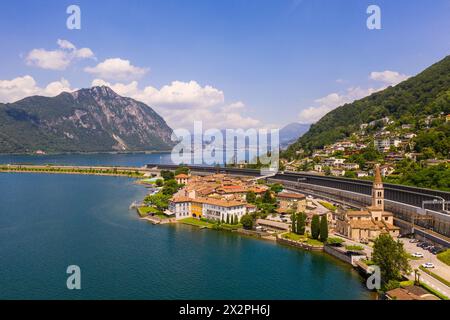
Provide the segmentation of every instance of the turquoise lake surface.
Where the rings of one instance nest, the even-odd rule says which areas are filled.
[[[269,242],[211,230],[204,230],[182,225],[155,226],[138,219],[135,211],[128,208],[131,203],[142,199],[147,191],[144,187],[134,184],[132,179],[120,177],[85,176],[22,173],[0,173],[0,299],[374,299],[373,294],[366,290],[362,278],[350,267],[322,253],[311,253]],[[91,165],[142,165],[154,159],[162,159],[163,155],[74,155],[38,157],[30,156],[0,156],[0,164],[16,162]],[[66,286],[68,265],[78,265],[81,269],[81,290],[68,290]]]

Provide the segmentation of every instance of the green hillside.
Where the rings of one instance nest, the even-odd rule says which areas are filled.
[[[428,115],[446,114],[450,113],[450,55],[419,74],[395,86],[373,94],[367,97],[339,107],[326,115],[315,124],[311,126],[310,130],[289,147],[283,155],[287,158],[293,158],[297,150],[303,149],[308,153],[315,149],[348,137],[354,132],[358,130],[361,124],[370,122],[384,117],[388,117],[401,123],[413,123],[414,118],[422,118]],[[443,139],[449,139],[448,135]]]
[[[32,153],[40,150],[46,152],[82,152],[115,151],[168,150],[172,146],[171,138],[172,130],[161,117],[151,107],[132,99],[119,96],[112,89],[105,87],[95,87],[87,89],[83,89],[70,93],[62,93],[55,97],[32,96],[13,103],[0,104],[0,153]]]

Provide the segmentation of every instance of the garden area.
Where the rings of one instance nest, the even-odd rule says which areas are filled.
[[[323,246],[324,243],[322,241],[314,239],[307,235],[301,235],[294,233],[290,232],[288,233],[282,234],[282,238],[289,240],[306,243],[307,244],[313,246]]]
[[[437,257],[439,260],[449,266],[450,266],[450,249],[447,249],[447,250],[438,254]]]

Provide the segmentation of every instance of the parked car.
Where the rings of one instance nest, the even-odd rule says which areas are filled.
[[[413,252],[412,256],[418,258],[423,258],[424,256],[422,253],[418,252],[414,253]]]
[[[420,246],[423,245],[423,242],[419,241],[416,243],[417,248],[418,247],[422,247]]]
[[[446,250],[443,249],[438,247],[434,247],[430,252],[435,255],[436,255]]]
[[[428,263],[424,263],[423,262],[422,267],[427,268],[435,268],[434,264],[430,262],[426,262]]]

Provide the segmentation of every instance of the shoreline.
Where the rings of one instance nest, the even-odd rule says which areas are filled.
[[[28,152],[18,153],[0,153],[0,156],[33,156],[40,157],[60,155],[85,155],[108,154],[114,155],[121,154],[146,154],[165,153],[163,154],[171,153],[171,150],[143,150],[139,151],[102,151],[82,152],[78,151],[68,152],[47,152],[44,154],[37,154],[33,152],[32,153]]]
[[[115,176],[118,177],[141,178],[145,177],[144,176],[144,171],[140,169],[136,168],[130,169],[122,169],[119,167],[95,167],[73,166],[47,166],[37,165],[33,166],[27,165],[0,165],[0,173],[29,173],[52,174],[79,175]]]
[[[135,208],[138,219],[154,224],[165,224],[173,226],[179,224],[190,226],[199,230],[206,229],[225,232],[234,234],[240,237],[251,238],[257,240],[269,241],[276,245],[280,245],[292,249],[312,253],[321,253],[332,259],[336,263],[344,265],[342,266],[351,267],[348,271],[359,271],[351,265],[329,254],[322,250],[310,250],[278,241],[278,235],[263,236],[254,231],[242,229],[215,228],[196,225],[187,223],[169,218],[167,219],[161,219],[159,222],[151,217],[142,217],[139,215],[138,208]],[[57,168],[53,167],[53,171],[51,167],[30,168],[30,166],[23,168],[6,169],[0,165],[0,173],[26,173],[49,174],[83,175],[92,176],[126,177],[131,178],[142,178],[144,175],[133,176],[131,172],[129,171],[113,173],[99,172],[88,172],[89,168],[81,168],[76,170],[82,170],[78,172],[72,172],[73,169],[58,170]],[[361,275],[360,275],[361,279],[365,278]],[[365,281],[361,281],[362,285]],[[370,289],[366,291],[372,292]],[[137,181],[134,182],[138,185]],[[144,187],[146,185],[140,185]]]

